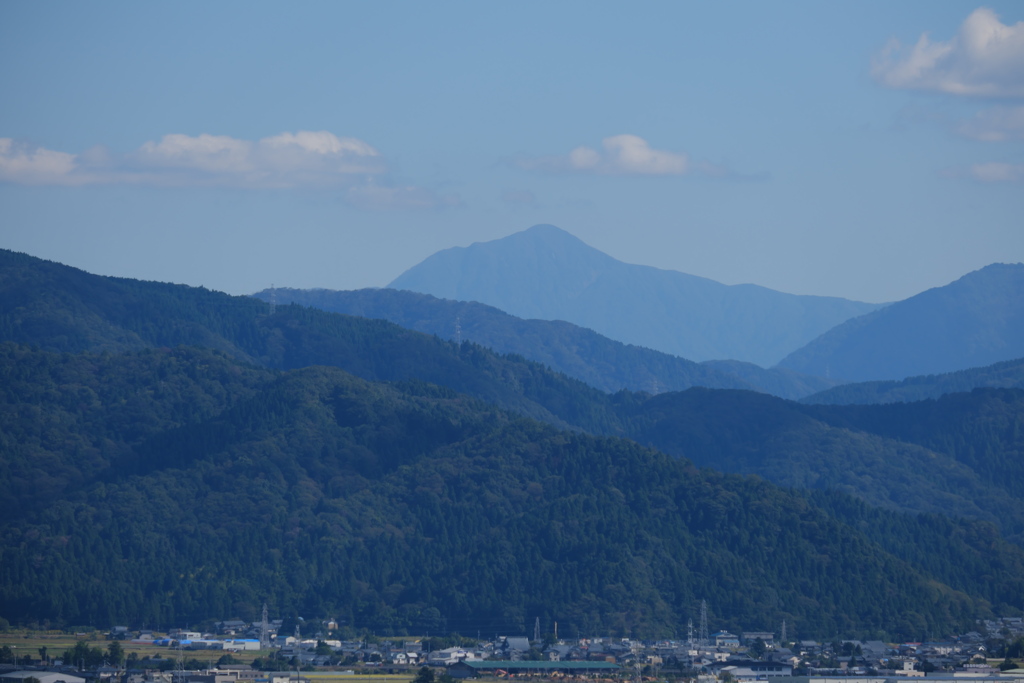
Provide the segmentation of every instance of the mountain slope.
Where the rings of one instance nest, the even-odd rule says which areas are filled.
[[[385,319],[411,329],[449,339],[455,338],[457,325],[460,336],[502,353],[518,354],[609,393],[625,389],[655,393],[685,389],[694,386],[759,390],[786,398],[797,399],[835,384],[823,378],[809,377],[787,370],[765,370],[754,365],[740,363],[700,364],[653,350],[616,342],[592,331],[563,321],[522,320],[485,304],[445,300],[414,292],[385,289],[346,291],[278,289],[272,292],[279,303],[294,303],[343,314]],[[270,289],[253,295],[265,301],[270,301]]]
[[[881,381],[846,384],[821,391],[802,399],[803,404],[872,404],[921,401],[927,399],[937,399],[946,394],[971,391],[976,388],[1024,388],[1024,357],[979,368],[972,368],[945,374],[910,377],[901,381]]]
[[[280,306],[272,316],[266,304],[250,297],[235,297],[201,288],[97,276],[76,269],[0,249],[0,340],[34,345],[47,350],[72,352],[87,350],[118,351],[189,344],[219,350],[239,360],[270,368],[291,369],[320,364],[337,366],[365,379],[385,381],[420,380],[447,386],[502,407],[560,426],[571,425],[591,431],[614,431],[614,420],[606,394],[518,357],[503,357],[468,342],[460,346],[385,322],[291,306]]]
[[[975,618],[1018,608],[1024,589],[1024,551],[1004,543],[989,525],[875,511],[838,494],[807,497],[760,481],[695,470],[690,464],[624,441],[569,433],[509,415],[440,387],[368,383],[333,367],[276,372],[243,367],[221,354],[191,349],[72,356],[10,346],[0,358],[0,375],[16,374],[37,392],[4,394],[0,414],[21,414],[21,429],[44,437],[33,445],[19,440],[2,451],[5,464],[31,463],[73,485],[42,507],[12,510],[0,520],[0,613],[17,622],[45,619],[58,623],[173,625],[236,613],[252,620],[265,600],[274,612],[338,616],[348,625],[384,633],[438,631],[444,619],[453,630],[522,632],[535,616],[579,632],[666,635],[678,630],[706,598],[716,621],[730,628],[767,628],[785,618],[807,635],[855,634],[908,638],[968,629]],[[110,449],[87,462],[59,454],[68,439],[108,441]],[[98,397],[128,397],[134,411],[161,415],[132,430],[121,401],[81,401],[89,392]],[[166,408],[195,399],[207,408],[162,415]],[[240,390],[241,396],[217,389],[217,378]]]
[[[879,308],[875,305],[835,298],[791,295],[752,285],[727,286],[707,279],[681,273],[622,263],[553,226],[539,225],[500,240],[440,251],[402,274],[388,287],[426,293],[442,298],[486,303],[518,317],[568,321],[624,343],[650,348],[691,360],[736,359],[768,367],[840,322]]]
[[[619,411],[627,435],[638,442],[722,471],[758,475],[783,486],[842,491],[881,507],[983,519],[994,522],[1015,542],[1024,544],[1024,498],[1017,482],[1024,481],[1024,390],[981,390],[913,404],[878,406],[806,406],[750,392],[696,389],[660,395],[640,403],[622,405]]]
[[[948,285],[932,289],[882,309],[843,323],[786,357],[779,365],[802,373],[830,376],[853,382],[901,379],[914,376],[943,373],[987,365],[1024,356],[1024,264],[994,264],[971,273]]]
[[[459,346],[387,323],[292,306],[280,306],[272,316],[265,304],[249,297],[232,297],[202,289],[99,277],[28,257],[0,251],[0,279],[16,282],[0,295],[0,333],[58,352],[77,347],[108,350],[113,346],[165,347],[202,339],[231,357],[268,368],[291,369],[320,364],[337,366],[368,380],[399,382],[415,381],[447,386],[491,404],[559,426],[602,435],[623,436],[722,470],[757,474],[784,485],[839,489],[893,509],[963,515],[995,521],[1015,541],[1024,542],[1020,521],[1024,518],[1024,499],[1006,494],[1001,481],[978,478],[995,463],[1010,463],[1021,449],[1012,420],[1000,424],[1010,438],[982,425],[981,414],[964,405],[939,419],[962,427],[942,442],[907,445],[905,436],[879,431],[884,419],[847,426],[840,410],[827,420],[811,409],[752,392],[697,390],[654,396],[623,391],[611,396],[516,356],[502,356],[469,342]],[[1007,398],[1000,413],[1012,417],[1023,409]],[[967,443],[980,460],[967,458],[959,443]],[[84,444],[78,451],[91,458],[97,445]],[[872,461],[886,476],[873,475]],[[923,412],[914,419],[936,421]]]

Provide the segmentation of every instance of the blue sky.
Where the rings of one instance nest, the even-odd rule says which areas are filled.
[[[1018,2],[638,3],[548,2],[60,3],[0,2],[0,245],[102,274],[186,283],[241,294],[271,286],[351,288],[382,286],[436,250],[499,238],[538,223],[553,223],[620,260],[697,274],[730,284],[750,282],[793,293],[833,295],[868,301],[896,301],[994,262],[1024,262],[1024,5]]]

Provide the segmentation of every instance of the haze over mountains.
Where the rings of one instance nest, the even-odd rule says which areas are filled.
[[[880,305],[829,297],[791,295],[750,284],[730,286],[679,272],[623,263],[589,246],[563,230],[550,225],[539,225],[499,240],[439,251],[397,277],[388,287],[426,293],[442,298],[486,303],[518,317],[569,321],[625,343],[644,346],[695,361],[722,359],[748,361],[767,368],[841,322],[877,309]]]
[[[277,289],[255,293],[256,297],[269,302],[272,294],[278,303],[294,303],[333,312],[388,320],[407,328],[449,339],[469,340],[502,353],[512,353],[540,363],[603,391],[614,392],[624,389],[654,393],[682,390],[694,386],[733,389],[751,389],[791,399],[798,399],[833,386],[838,382],[782,369],[767,370],[749,363],[728,361],[698,363],[647,348],[622,343],[568,322],[517,318],[493,307],[475,302],[452,301],[404,290],[370,289],[351,291]]]
[[[992,264],[942,287],[934,288],[869,314],[845,322],[784,359],[779,365],[803,373],[831,376],[851,381],[898,380],[911,376],[944,373],[991,364],[1024,356],[1024,264]]]
[[[540,225],[502,239],[440,251],[398,277],[390,286],[452,299],[483,302],[521,317],[569,321],[621,342],[654,349],[702,364],[703,378],[694,385],[729,387],[721,377],[788,398],[800,398],[814,392],[813,385],[885,380],[952,372],[1024,357],[1024,264],[994,264],[900,302],[882,306],[826,297],[792,296],[752,285],[728,286],[691,275],[622,263],[592,248],[554,226]],[[382,316],[422,330],[429,325],[393,312]],[[556,364],[552,365],[593,384],[595,379]],[[779,363],[770,373],[761,369]],[[548,363],[548,358],[523,354]]]
[[[811,404],[875,404],[919,401],[939,398],[946,394],[970,391],[977,388],[1024,388],[1024,358],[1017,358],[987,366],[934,375],[913,376],[900,381],[895,380],[842,384],[803,398],[803,402]]]

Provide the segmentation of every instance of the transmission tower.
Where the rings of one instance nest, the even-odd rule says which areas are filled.
[[[693,623],[692,619],[688,619],[687,630],[687,640],[688,646],[691,650],[694,644],[693,635]]]
[[[272,283],[270,291],[269,308],[270,315],[274,315],[276,308],[276,290],[274,284]]]
[[[541,639],[540,636],[540,620],[537,616],[535,620],[534,635],[534,642],[539,643]]]
[[[269,633],[268,612],[267,603],[263,604],[262,614],[260,636],[260,649],[265,650],[269,648]]]
[[[706,648],[709,646],[708,621],[707,612],[707,605],[706,600],[702,600],[701,605],[700,621],[699,625],[698,642],[699,647]]]
[[[781,636],[780,641],[783,647],[787,640],[787,635],[786,622],[784,618],[781,627]]]
[[[458,345],[461,346],[462,337],[461,322],[461,318],[457,316],[455,324],[456,340]]]
[[[182,637],[179,632],[179,636],[177,642],[177,647],[175,669],[172,679],[173,683],[183,683],[186,679],[185,674],[183,649],[181,641]]]

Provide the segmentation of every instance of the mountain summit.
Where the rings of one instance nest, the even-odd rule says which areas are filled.
[[[389,286],[444,298],[487,303],[519,317],[570,321],[622,342],[643,346],[693,360],[732,359],[770,366],[834,326],[877,309],[879,305],[828,297],[790,295],[755,285],[725,285],[706,278],[618,261],[553,225],[537,225],[499,240],[442,250],[400,275]]]

